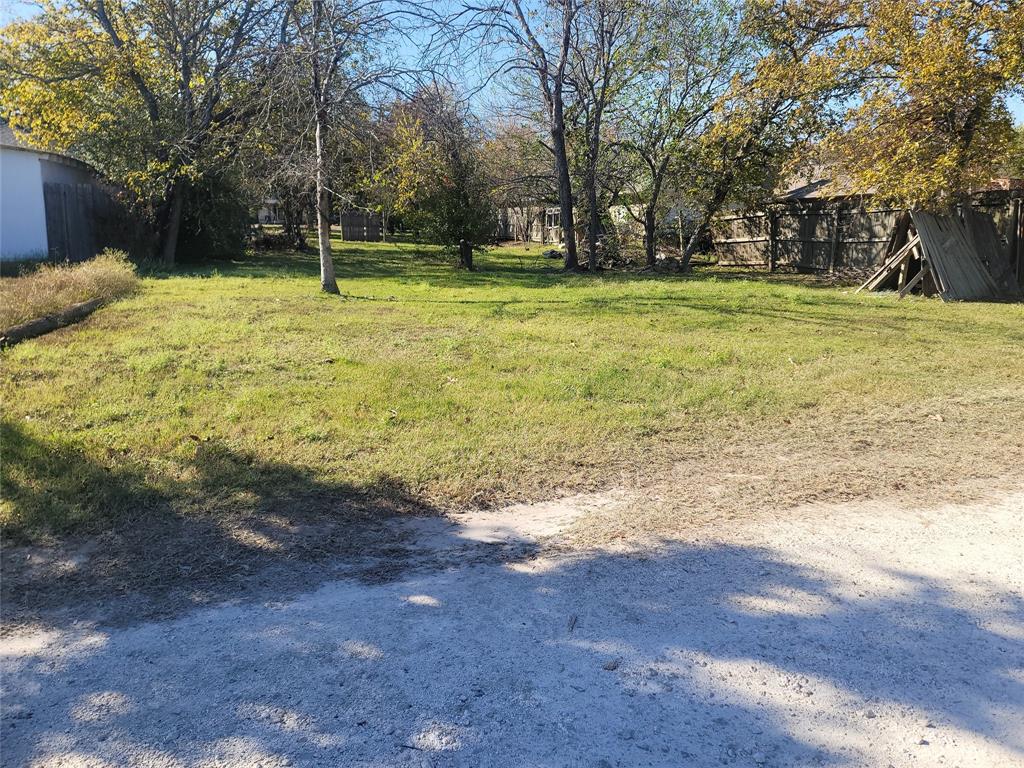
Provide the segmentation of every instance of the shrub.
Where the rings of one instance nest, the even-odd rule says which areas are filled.
[[[187,263],[200,262],[207,259],[228,259],[241,258],[249,241],[251,218],[247,201],[235,178],[224,175],[211,175],[188,189],[178,241],[178,260]]]
[[[0,278],[0,328],[5,329],[15,325],[62,311],[75,304],[97,298],[109,301],[130,293],[137,287],[138,279],[134,267],[123,251],[107,249],[93,259],[75,264],[45,264],[31,272],[18,277]]]

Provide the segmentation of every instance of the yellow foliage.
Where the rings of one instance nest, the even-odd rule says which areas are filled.
[[[1021,85],[1024,74],[1024,6],[1010,0],[857,0],[850,7],[859,32],[846,35],[838,64],[850,71],[862,71],[864,79],[856,104],[849,110],[843,130],[833,134],[829,143],[844,168],[861,189],[874,189],[880,198],[915,207],[945,208],[969,190],[993,178],[1012,138],[1012,123],[1004,101],[1010,90]]]

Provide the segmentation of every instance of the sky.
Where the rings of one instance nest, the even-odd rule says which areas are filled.
[[[15,20],[32,15],[39,8],[35,3],[24,0],[0,0],[0,26]],[[1018,94],[1009,99],[1009,108],[1017,124],[1024,124],[1024,95]]]

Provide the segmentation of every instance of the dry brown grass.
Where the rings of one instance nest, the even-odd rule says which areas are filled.
[[[108,249],[92,260],[76,264],[44,265],[29,274],[0,280],[0,330],[35,319],[60,312],[75,304],[93,299],[112,300],[132,292],[139,283],[133,266],[123,252]]]
[[[789,518],[803,510],[849,502],[877,501],[919,507],[968,502],[1020,489],[1019,467],[1024,450],[1024,393],[1017,386],[878,407],[862,413],[811,414],[773,424],[735,424],[728,434],[710,432],[703,441],[668,448],[647,466],[631,475],[619,475],[616,485],[626,492],[627,502],[585,515],[577,521],[572,538],[575,544],[586,547],[612,544],[641,545],[655,541],[688,540],[713,537],[743,521]]]

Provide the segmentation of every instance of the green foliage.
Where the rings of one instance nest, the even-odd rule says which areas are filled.
[[[1020,124],[1014,130],[1013,137],[1010,144],[1005,163],[1002,170],[1007,175],[1014,178],[1024,178],[1024,124]]]
[[[195,261],[207,258],[218,259],[239,258],[243,256],[249,240],[251,216],[251,205],[241,189],[237,180],[225,174],[210,174],[188,188],[178,244],[180,258],[187,261]]]
[[[496,230],[497,214],[491,198],[491,181],[482,169],[478,152],[473,146],[456,147],[444,157],[430,182],[423,187],[415,208],[409,217],[412,224],[428,242],[448,246],[455,246],[463,239],[477,247],[491,242]]]
[[[205,176],[231,166],[256,96],[265,88],[279,29],[275,21],[285,7],[274,0],[201,0],[184,8],[177,0],[129,0],[117,3],[99,3],[86,0],[47,0],[38,15],[0,28],[0,114],[36,146],[73,154],[96,167],[109,179],[133,192],[137,213],[147,217],[164,242],[164,256],[173,258],[173,196],[184,185],[201,184]]]
[[[483,141],[448,92],[424,90],[418,93],[408,102],[395,105],[391,113],[387,139],[380,150],[386,158],[363,182],[369,196],[379,202],[380,209],[401,217],[403,222],[427,242],[452,247],[464,239],[478,247],[493,239],[497,221],[492,182],[482,156]]]
[[[916,207],[947,208],[973,188],[987,183],[998,171],[1012,140],[1012,122],[1005,102],[1008,95],[1024,86],[1024,5],[1013,0],[858,0],[850,3],[850,18],[858,32],[845,35],[837,44],[833,62],[837,69],[848,68],[863,75],[863,85],[842,129],[832,137],[832,147],[859,188],[876,190],[878,198]]]

